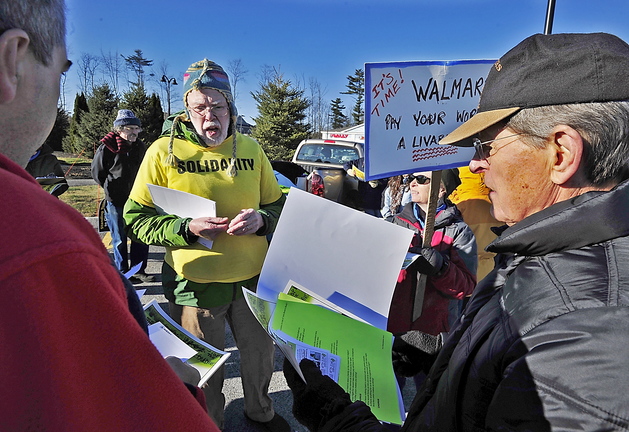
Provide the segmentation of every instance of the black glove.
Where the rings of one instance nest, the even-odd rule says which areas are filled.
[[[446,261],[443,255],[435,249],[431,247],[412,247],[408,250],[419,255],[413,263],[411,267],[418,272],[430,276],[438,275],[442,270]]]
[[[306,384],[285,357],[283,368],[285,378],[293,394],[293,413],[295,418],[312,432],[316,432],[327,420],[340,412],[347,406],[351,404],[350,396],[336,383],[329,376],[323,376],[316,364],[310,360],[304,359],[300,362],[300,368],[307,382]]]
[[[395,336],[392,351],[393,366],[396,374],[408,377],[414,376],[420,372],[428,373],[442,345],[442,340],[441,336],[435,336],[418,331],[411,331]]]

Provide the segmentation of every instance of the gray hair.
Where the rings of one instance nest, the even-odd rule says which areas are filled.
[[[11,29],[22,29],[30,36],[30,48],[36,59],[47,67],[52,60],[52,53],[55,46],[65,45],[65,35],[66,31],[65,18],[65,0],[0,0],[0,34]]]
[[[583,161],[586,179],[594,186],[602,186],[612,182],[618,182],[628,177],[629,171],[628,163],[629,155],[629,101],[586,103],[545,106],[523,109],[509,119],[507,126],[516,132],[526,135],[523,139],[529,145],[540,148],[545,146],[545,138],[551,134],[553,128],[558,125],[567,125],[577,131],[581,136],[585,144],[585,149]]]

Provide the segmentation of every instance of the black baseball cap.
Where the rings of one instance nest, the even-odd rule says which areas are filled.
[[[475,115],[441,140],[438,144],[448,144],[460,146],[472,146],[471,137],[522,109],[550,105],[629,100],[629,45],[617,36],[605,33],[569,34],[534,35],[527,38],[505,54],[491,68],[482,91],[477,112]]]

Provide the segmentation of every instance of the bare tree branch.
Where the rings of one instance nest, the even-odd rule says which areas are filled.
[[[226,67],[230,80],[234,102],[237,100],[238,96],[237,86],[240,81],[246,81],[244,77],[249,72],[244,67],[244,65],[241,59],[237,59],[229,61],[227,67]]]
[[[109,84],[115,95],[120,95],[120,77],[122,72],[125,71],[120,55],[117,51],[114,53],[109,52],[105,53],[101,51],[101,56],[102,68],[105,81]]]
[[[100,66],[100,59],[92,54],[86,53],[82,53],[78,62],[77,72],[79,79],[79,85],[82,92],[88,93],[92,93],[95,85],[94,78],[96,72]]]

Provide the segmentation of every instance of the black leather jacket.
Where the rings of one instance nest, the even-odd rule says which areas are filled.
[[[496,268],[477,287],[459,323],[453,327],[422,389],[417,393],[402,431],[561,431],[629,430],[629,250],[629,180],[609,192],[590,192],[547,208],[504,230],[487,249],[498,253]],[[368,431],[382,430],[361,402],[356,402],[327,422],[321,430]]]

